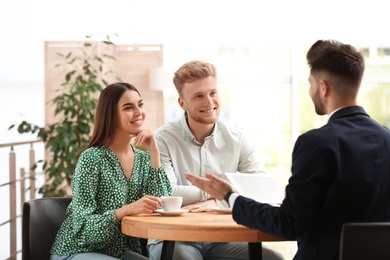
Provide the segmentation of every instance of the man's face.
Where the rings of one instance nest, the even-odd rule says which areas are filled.
[[[199,123],[210,124],[214,124],[218,119],[220,113],[219,98],[217,88],[217,82],[215,78],[211,76],[196,81],[189,83],[185,83],[179,98],[179,103],[182,109],[186,111],[188,115],[188,119]]]
[[[310,86],[309,90],[309,94],[314,104],[315,110],[315,112],[319,115],[324,115],[326,114],[320,92],[320,86],[319,81],[316,80],[312,74],[310,74],[309,79]]]

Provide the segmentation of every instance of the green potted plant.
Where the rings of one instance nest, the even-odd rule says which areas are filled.
[[[46,176],[46,183],[38,190],[44,197],[63,196],[67,195],[67,190],[71,183],[71,179],[80,153],[86,147],[89,142],[94,120],[94,114],[97,103],[97,96],[107,84],[105,78],[110,71],[103,74],[103,64],[109,60],[116,60],[113,56],[103,53],[95,54],[91,40],[91,36],[87,36],[79,56],[71,52],[65,54],[57,53],[62,57],[63,62],[55,66],[65,69],[65,78],[59,89],[59,94],[51,101],[54,107],[54,114],[56,122],[43,127],[32,124],[26,121],[21,122],[17,127],[17,131],[22,134],[27,133],[37,134],[38,139],[44,141],[47,155],[45,159],[37,162],[43,162],[42,168]],[[114,45],[107,35],[107,39],[101,43],[107,45]],[[16,127],[12,124],[9,129]]]

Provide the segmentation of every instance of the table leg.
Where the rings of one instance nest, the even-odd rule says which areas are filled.
[[[262,260],[262,243],[260,242],[248,242],[249,254],[249,259],[252,260]]]
[[[161,254],[161,260],[172,260],[173,258],[173,250],[174,252],[175,241],[170,241],[164,240]]]

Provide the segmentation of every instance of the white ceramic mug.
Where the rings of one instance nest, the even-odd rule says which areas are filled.
[[[164,204],[163,207],[164,211],[177,211],[181,208],[182,204],[183,197],[179,196],[172,196],[168,197],[161,197],[161,201],[162,200]]]

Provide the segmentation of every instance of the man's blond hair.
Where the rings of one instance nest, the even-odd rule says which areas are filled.
[[[174,74],[173,82],[176,88],[179,95],[180,96],[185,83],[190,83],[196,80],[202,79],[211,76],[215,78],[217,77],[216,67],[212,64],[207,62],[202,61],[198,61],[194,60],[196,61],[191,61],[184,64],[177,70]]]

